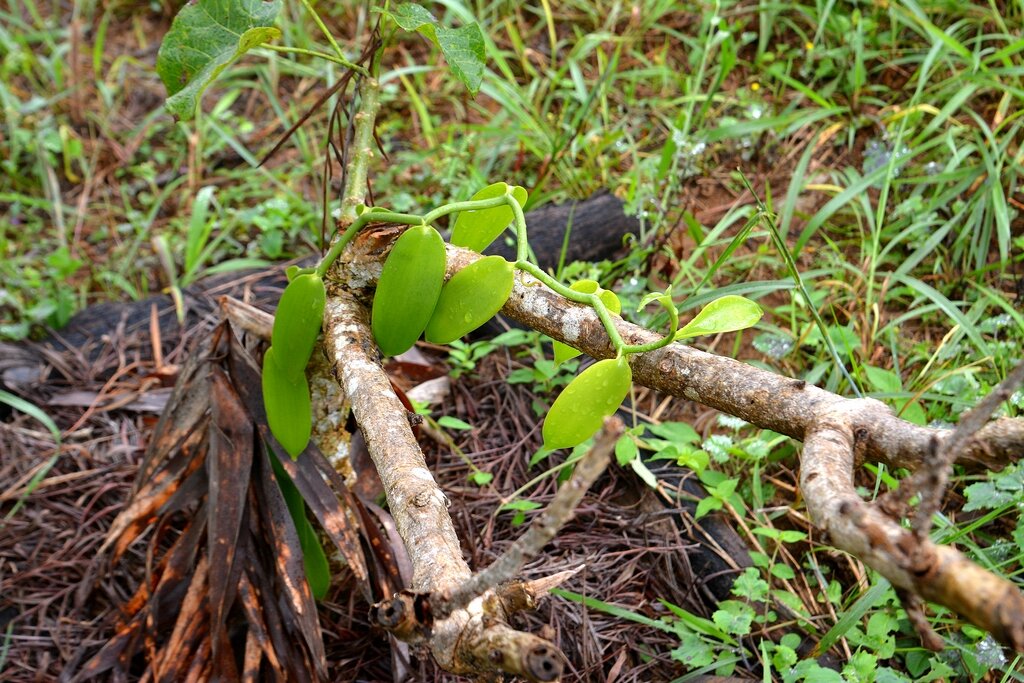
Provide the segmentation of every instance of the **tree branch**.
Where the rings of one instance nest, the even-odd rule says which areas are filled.
[[[676,342],[656,351],[630,357],[635,382],[663,392],[698,402],[771,430],[802,440],[824,411],[850,400],[804,382],[765,371],[735,360],[710,354]],[[502,313],[515,320],[599,359],[615,356],[597,316],[587,307],[570,303],[527,274],[517,273],[514,290]],[[853,427],[864,432],[863,447],[857,451],[858,464],[864,460],[887,463],[890,467],[914,469],[926,458],[933,437],[941,443],[952,436],[952,431],[916,426],[897,417],[882,402],[864,405]],[[959,455],[957,459],[997,469],[1017,459],[1024,441],[1024,420],[1001,418],[986,425]],[[617,328],[627,344],[643,344],[660,338],[658,334],[624,321],[618,321]],[[464,249],[448,246],[449,273],[459,270],[481,257]]]
[[[618,439],[623,434],[625,427],[618,417],[607,418],[594,444],[576,465],[570,480],[560,487],[546,510],[534,520],[529,529],[485,570],[479,572],[461,585],[434,608],[434,616],[443,616],[468,604],[471,600],[504,582],[511,580],[529,559],[537,555],[545,545],[551,541],[564,524],[571,519],[576,508],[586,492],[606,469]]]
[[[1024,651],[1024,596],[1015,584],[981,568],[952,547],[935,545],[928,537],[921,538],[884,513],[878,503],[866,503],[856,493],[853,480],[854,454],[858,449],[855,426],[864,412],[874,412],[874,399],[859,399],[836,404],[824,412],[805,438],[801,466],[801,486],[812,520],[828,533],[833,545],[855,556],[887,578],[895,586],[913,595],[947,606],[1017,651]],[[925,644],[942,646],[941,642],[925,638]]]
[[[412,591],[419,594],[440,594],[454,589],[471,577],[447,509],[448,501],[432,477],[412,432],[408,414],[396,395],[379,363],[365,308],[346,292],[333,285],[324,311],[325,350],[359,424],[380,478],[397,528],[405,544],[413,567]],[[484,595],[439,621],[429,624],[429,629],[406,634],[407,639],[425,638],[438,664],[451,672],[478,674],[502,671],[537,681],[552,681],[561,674],[564,657],[552,644],[536,636],[509,628],[503,618]],[[414,598],[385,607],[411,615],[417,611]]]
[[[800,484],[813,521],[826,530],[835,546],[852,554],[885,576],[906,595],[906,604],[920,624],[924,617],[915,596],[943,604],[1017,650],[1024,651],[1024,598],[1016,585],[982,569],[953,548],[936,545],[904,528],[879,505],[863,502],[852,485],[855,468],[865,460],[883,462],[892,467],[918,468],[955,436],[953,431],[915,426],[894,416],[888,407],[874,399],[847,399],[798,380],[784,377],[673,342],[664,348],[630,357],[634,381],[660,391],[699,402],[768,429],[805,441]],[[517,270],[513,291],[502,313],[598,359],[614,356],[606,333],[593,309],[565,300],[529,275]],[[1018,458],[1024,445],[1024,420],[1000,418],[983,426],[956,448],[958,460],[998,468]],[[359,237],[344,258],[351,282],[372,283],[396,231],[386,228]],[[643,344],[659,339],[657,334],[620,320],[616,327],[626,344]],[[448,275],[479,259],[479,254],[448,246]],[[923,632],[926,644],[935,645],[936,639]]]

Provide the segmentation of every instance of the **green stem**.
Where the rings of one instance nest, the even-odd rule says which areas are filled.
[[[404,224],[405,225],[419,225],[424,223],[423,219],[418,216],[381,210],[367,210],[355,219],[335,241],[328,252],[317,266],[316,274],[323,279],[329,269],[355,235],[364,227],[371,222]]]
[[[351,210],[353,218],[346,229],[335,241],[316,269],[317,275],[322,278],[358,232],[371,222],[410,225],[430,225],[440,218],[457,212],[488,209],[507,204],[512,209],[517,239],[517,260],[514,265],[518,269],[528,273],[566,299],[589,306],[594,310],[606,331],[617,356],[651,351],[672,343],[678,327],[678,317],[673,307],[667,307],[670,315],[670,333],[657,341],[639,345],[626,344],[617,330],[613,315],[597,294],[589,294],[576,291],[566,286],[534,264],[527,260],[528,248],[525,217],[522,208],[510,192],[495,198],[457,202],[436,208],[422,216],[400,213],[374,208],[365,210],[355,218],[357,204],[350,204],[350,200],[357,195],[356,191],[347,191],[343,211]],[[360,126],[357,121],[357,135]]]
[[[618,356],[623,353],[629,348],[622,339],[616,327],[611,313],[597,295],[578,292],[567,287],[556,280],[537,266],[520,258],[515,264],[516,268],[528,273],[560,295],[572,301],[590,306],[594,309],[606,331]]]
[[[424,223],[431,224],[439,218],[458,212],[473,210],[478,210],[497,207],[507,203],[506,197],[511,195],[503,195],[495,198],[476,200],[470,200],[448,204],[437,208],[426,214],[422,219]],[[512,203],[518,206],[514,199]]]
[[[379,94],[379,83],[375,76],[360,80],[358,91],[361,100],[359,108],[353,118],[354,124],[352,144],[353,155],[348,165],[347,181],[339,218],[340,225],[346,225],[356,219],[357,209],[360,205],[364,204],[369,164],[374,155],[375,142],[374,137],[375,120],[380,107]],[[374,72],[377,67],[374,59]]]
[[[369,72],[365,69],[348,61],[343,52],[331,33],[326,26],[319,15],[308,0],[302,0],[303,4],[312,17],[316,24],[331,46],[335,53],[341,61],[339,63],[343,64],[364,76],[369,76]]]
[[[528,261],[528,247],[525,218],[522,208],[510,193],[503,197],[513,210],[517,239],[517,259],[515,267],[531,275],[560,295],[570,300],[588,305],[594,309],[618,355],[648,352],[668,345],[674,341],[674,336],[678,326],[678,315],[671,315],[671,331],[668,335],[657,341],[639,345],[630,345],[625,343],[618,331],[611,313],[597,294],[587,294],[575,291],[559,282],[536,265]]]
[[[357,72],[363,75],[367,75],[367,70],[363,67],[355,64],[344,58],[322,52],[300,48],[264,43],[262,47],[281,53],[286,53],[304,55],[318,58],[333,62]]]
[[[528,262],[529,250],[527,238],[525,217],[522,208],[514,198],[510,195],[506,195],[506,200],[510,205],[512,209],[514,217],[517,241],[517,262]]]

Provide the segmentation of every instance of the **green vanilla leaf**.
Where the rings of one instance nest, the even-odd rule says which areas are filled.
[[[324,282],[316,274],[298,274],[287,286],[278,305],[275,315],[271,343],[278,365],[288,373],[303,372],[308,362],[320,331],[326,298]]]
[[[483,325],[497,313],[509,298],[514,284],[514,265],[497,255],[482,258],[459,271],[444,285],[431,318],[425,329],[425,339],[431,343],[446,344],[456,340]]]
[[[396,241],[384,264],[376,289],[372,305],[371,326],[374,338],[385,357],[399,355],[412,347],[430,321],[444,285],[446,254],[444,242],[437,230],[429,226],[416,226],[406,230]]]
[[[418,32],[439,47],[454,75],[461,80],[474,96],[479,91],[485,66],[485,45],[482,31],[475,22],[456,29],[449,28],[439,25],[431,13],[423,7],[414,3],[402,3],[393,9],[382,13],[392,18],[400,28],[412,32]]]
[[[672,298],[670,285],[665,292],[655,292],[649,293],[643,297],[638,306],[637,311],[640,311],[650,304],[656,302],[661,305],[668,315],[670,328],[669,335],[675,335],[678,328],[678,311]],[[673,336],[673,340],[679,337]]]
[[[329,590],[331,577],[328,559],[306,512],[306,506],[300,492],[275,456],[271,455],[270,460],[274,474],[295,526],[302,552],[305,572],[313,597],[317,600],[322,600]]]
[[[278,39],[282,33],[272,26],[282,6],[282,0],[196,0],[185,5],[175,18],[160,47],[156,67],[169,95],[166,104],[168,111],[179,119],[186,120],[193,118],[202,93],[229,65],[254,47]]]
[[[621,303],[614,291],[602,289],[597,281],[588,279],[583,279],[570,284],[570,289],[587,294],[597,294],[605,306],[612,314],[617,315],[621,314]],[[567,344],[553,340],[554,362],[556,366],[566,361],[581,355],[580,351]]]
[[[624,356],[616,359],[601,360],[586,369],[565,388],[555,401],[547,415],[542,430],[545,449],[570,448],[582,443],[600,429],[604,419],[616,411],[629,392],[632,380],[631,368]]]
[[[276,348],[270,347],[264,357],[262,380],[264,404],[267,414],[269,428],[276,439],[294,460],[304,450],[310,439],[312,424],[312,415],[310,393],[304,369],[289,371],[279,365],[276,356]]]
[[[496,239],[514,219],[513,209],[508,204],[487,209],[460,212],[452,229],[450,242],[454,245],[464,247],[480,253]],[[505,195],[509,186],[503,182],[498,182],[484,188],[474,194],[471,200],[491,199]],[[512,186],[512,195],[521,208],[526,205],[528,191],[518,186]]]
[[[688,323],[676,333],[675,339],[679,340],[702,335],[716,334],[744,329],[754,326],[761,318],[764,313],[758,304],[744,297],[733,295],[727,295],[713,301],[706,306]]]

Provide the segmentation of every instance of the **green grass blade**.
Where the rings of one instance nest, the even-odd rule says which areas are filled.
[[[907,275],[899,275],[893,274],[893,278],[915,291],[921,296],[931,301],[959,326],[983,356],[991,357],[992,353],[990,348],[977,328],[952,301],[936,289],[914,277]]]
[[[877,582],[858,598],[854,604],[844,612],[833,627],[826,632],[814,649],[812,656],[816,657],[825,653],[856,624],[862,619],[864,615],[878,603],[890,589],[890,584],[886,579],[879,577]]]

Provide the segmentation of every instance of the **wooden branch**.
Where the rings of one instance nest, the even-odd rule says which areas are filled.
[[[572,517],[585,493],[605,470],[614,451],[615,444],[626,428],[620,418],[614,416],[607,419],[594,444],[576,465],[569,481],[559,488],[546,510],[534,520],[528,531],[519,538],[485,570],[479,572],[465,582],[433,608],[434,617],[445,615],[456,609],[462,608],[472,600],[499,585],[514,578],[528,560],[537,555],[542,549]]]
[[[676,342],[656,351],[630,357],[634,381],[659,391],[695,401],[763,427],[801,440],[825,410],[849,400],[801,381],[756,368],[739,361],[706,353]],[[521,323],[568,344],[596,358],[614,357],[614,352],[596,315],[589,307],[569,302],[529,275],[517,271],[513,293],[501,313]],[[914,470],[926,457],[933,437],[942,441],[952,436],[952,431],[917,426],[896,417],[886,405],[879,403],[864,407],[853,427],[864,432],[863,448],[858,450],[858,464],[865,459]],[[1024,439],[1024,420],[1005,418],[993,421],[979,431],[957,459],[999,469],[1018,458]],[[626,344],[644,344],[658,339],[661,335],[623,320],[616,326]],[[473,252],[449,245],[449,272],[457,271],[481,257]]]
[[[805,441],[800,484],[813,521],[828,532],[834,545],[856,556],[888,578],[901,592],[916,624],[925,622],[918,598],[943,604],[1020,652],[1024,652],[1024,597],[1015,584],[986,571],[949,546],[939,546],[905,529],[878,504],[868,504],[858,497],[852,483],[855,468],[865,460],[883,462],[892,467],[916,469],[953,437],[954,431],[916,426],[896,417],[887,406],[873,399],[847,399],[803,382],[675,343],[655,351],[630,357],[634,381],[660,391],[696,401],[760,426]],[[517,270],[513,293],[502,310],[503,314],[599,359],[615,355],[606,333],[592,309],[568,302],[532,277]],[[997,469],[1018,458],[1024,448],[1024,419],[999,418],[986,424],[962,443],[956,459]],[[386,227],[358,238],[346,257],[346,268],[353,272],[352,282],[371,283],[396,231]],[[644,344],[660,338],[658,334],[625,322],[618,322],[618,330],[626,344]],[[448,246],[449,275],[481,258],[473,252]],[[926,644],[935,646],[937,640],[921,629]]]
[[[324,314],[324,346],[337,378],[351,404],[380,477],[397,529],[405,544],[413,567],[412,591],[419,594],[436,594],[453,590],[471,577],[466,563],[448,511],[448,500],[432,477],[412,431],[408,416],[378,361],[378,353],[369,328],[367,310],[344,290],[332,285]],[[456,673],[484,674],[502,671],[537,681],[555,680],[562,672],[564,658],[552,644],[531,634],[513,630],[489,606],[486,594],[443,619],[429,625],[429,631],[406,635],[411,640],[422,636],[441,667]],[[412,604],[405,611],[406,615],[416,611]],[[389,606],[397,612],[398,604]]]
[[[855,426],[865,412],[874,413],[877,407],[873,398],[839,402],[822,413],[816,424],[806,435],[801,465],[801,486],[812,520],[828,533],[833,545],[857,557],[884,576],[894,585],[916,596],[947,606],[1017,651],[1024,651],[1024,596],[1015,584],[981,568],[952,547],[935,545],[927,537],[921,538],[882,511],[879,505],[867,503],[856,494],[853,479],[856,452],[859,448]],[[942,646],[942,641],[926,640],[926,644]]]
[[[972,409],[961,416],[957,426],[949,437],[943,440],[940,448],[937,440],[933,443],[926,461],[908,479],[902,482],[900,488],[888,494],[882,504],[887,511],[902,514],[913,495],[920,495],[921,500],[913,520],[913,527],[917,537],[922,540],[930,531],[934,514],[939,510],[952,465],[959,453],[965,449],[978,432],[984,429],[993,414],[1003,402],[1007,400],[1024,380],[1024,361],[1022,361],[987,395]],[[890,501],[896,508],[890,507]]]

